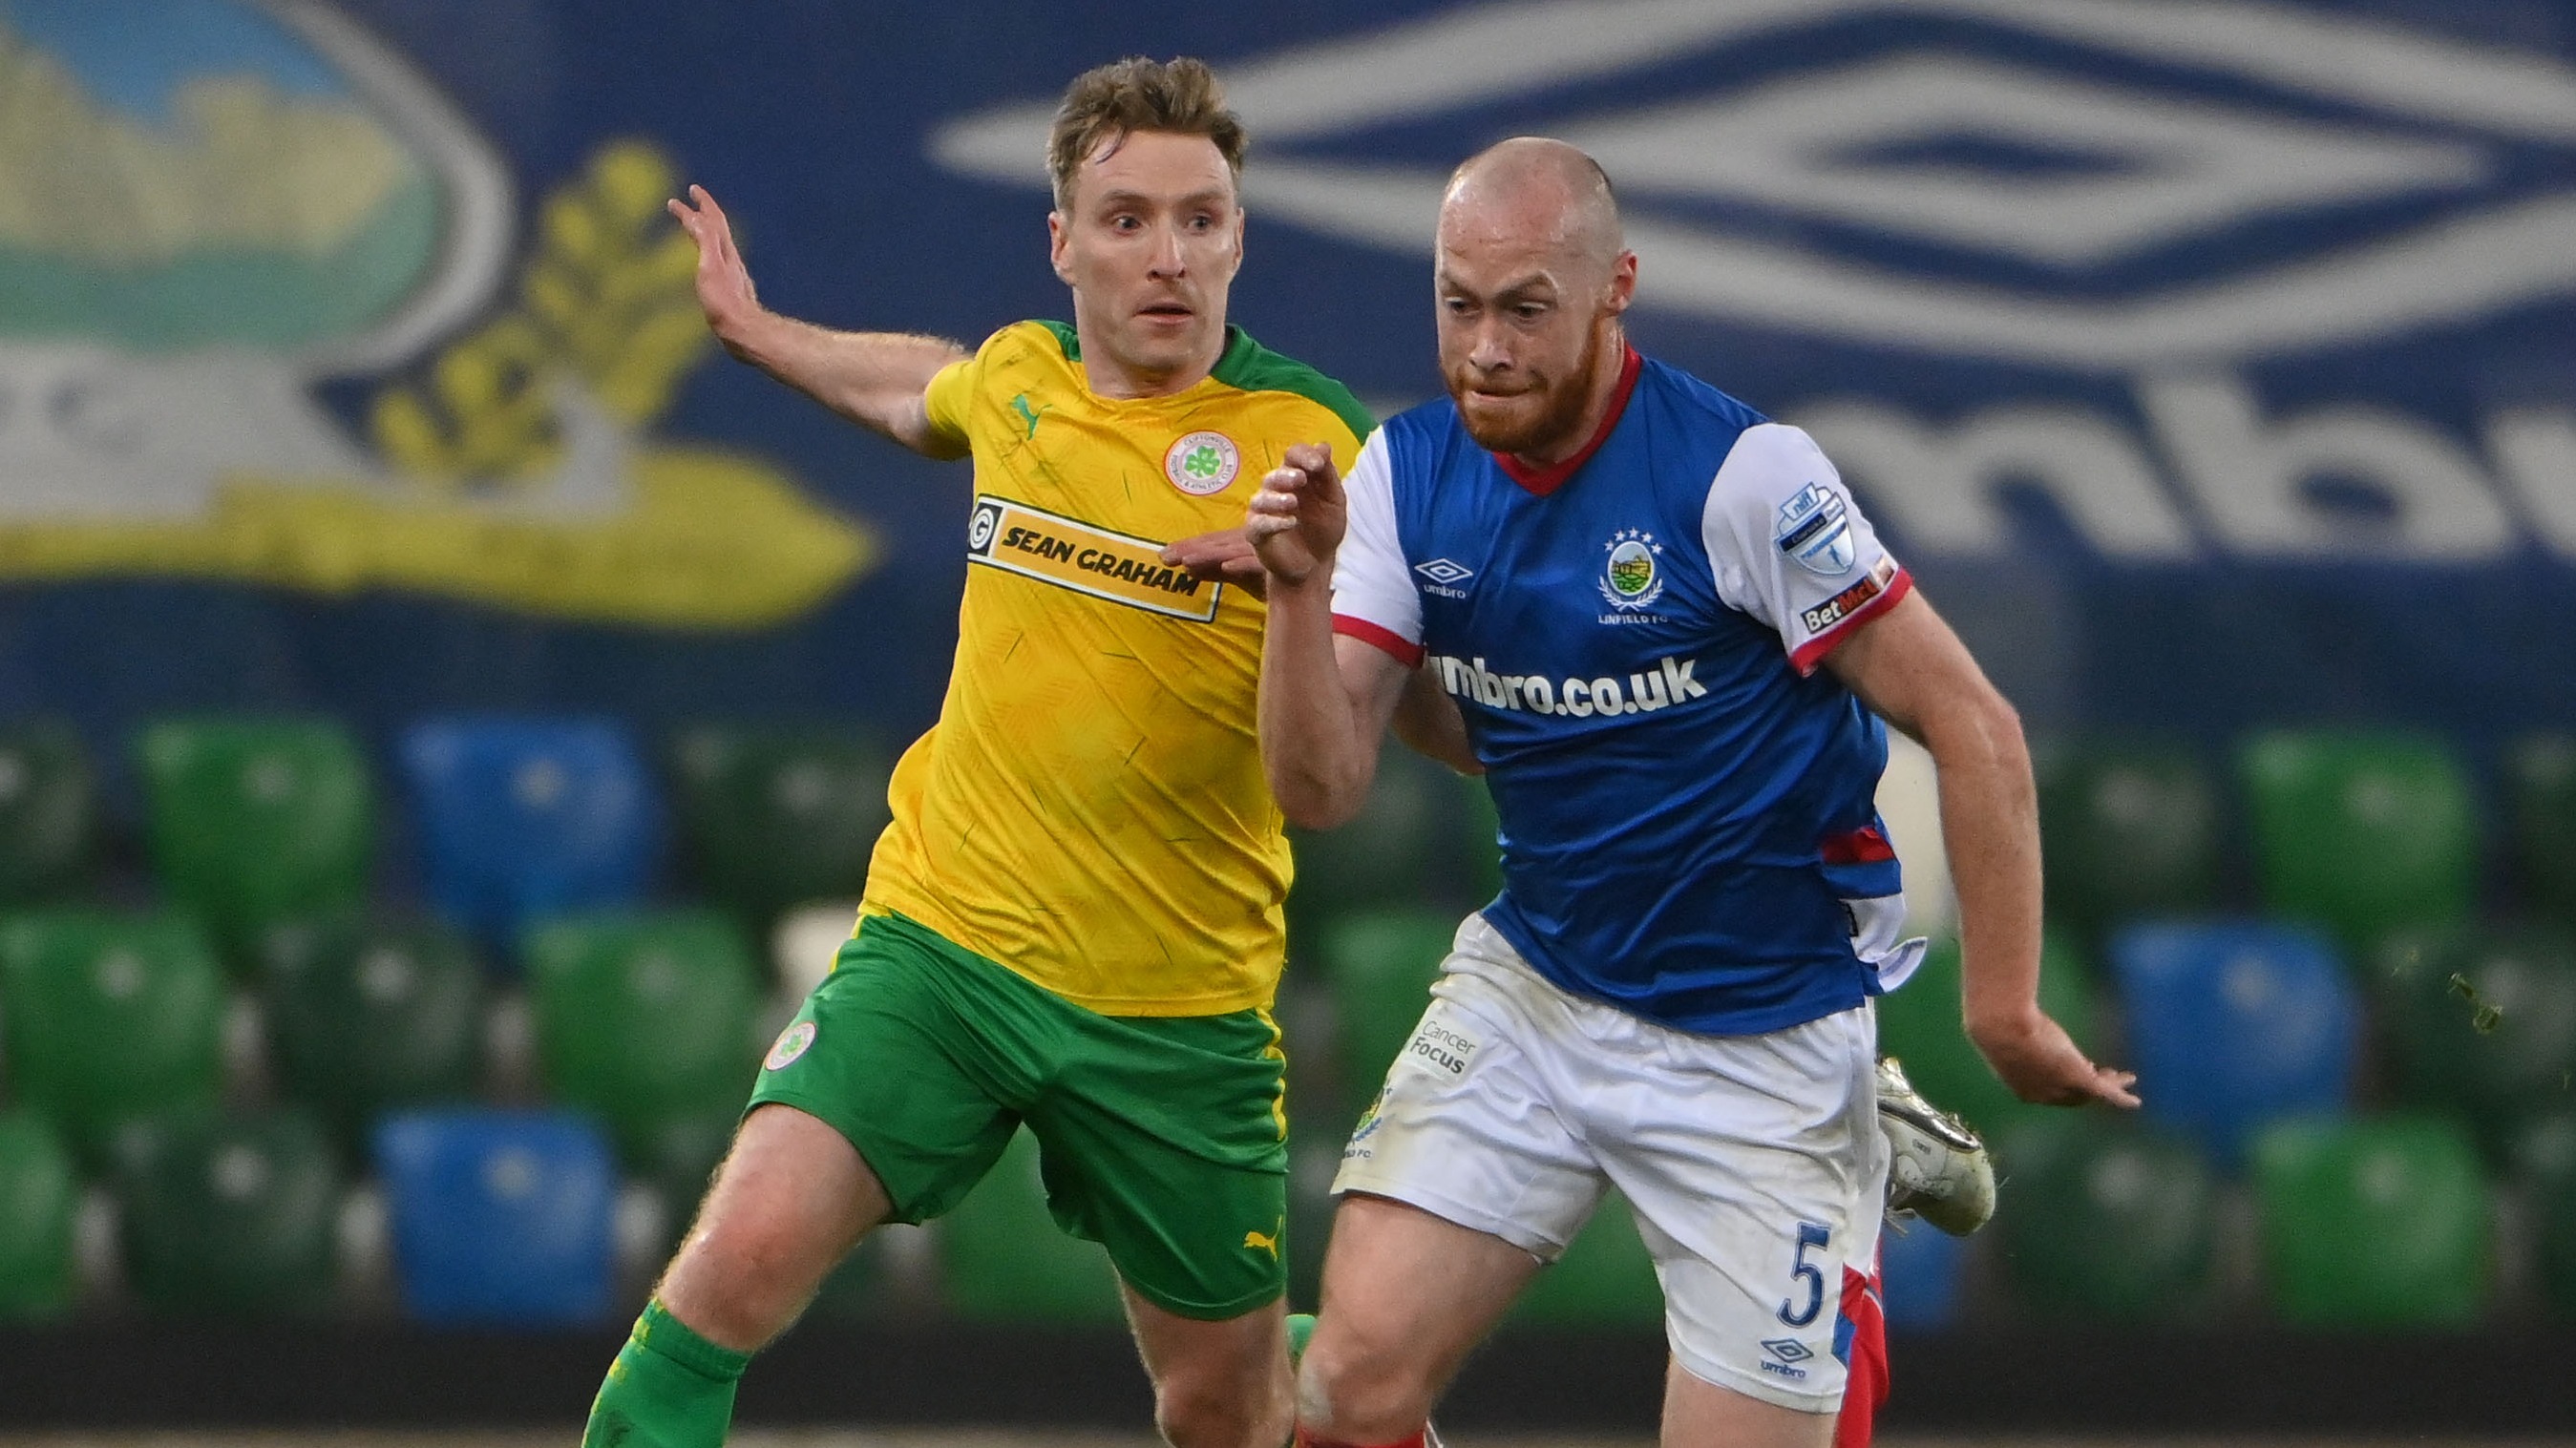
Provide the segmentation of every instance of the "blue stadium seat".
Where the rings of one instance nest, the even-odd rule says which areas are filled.
[[[583,1117],[558,1113],[468,1110],[402,1114],[383,1119],[374,1136],[376,1164],[386,1195],[397,1278],[407,1312],[424,1323],[526,1326],[596,1323],[606,1317],[612,1305],[613,1215],[618,1181],[608,1145]]]
[[[444,914],[480,938],[496,959],[508,959],[523,926],[534,917],[572,910],[629,904],[642,897],[661,849],[663,812],[643,757],[625,727],[611,720],[465,716],[424,720],[405,733],[398,751],[413,801],[429,897]]]
[[[1882,1303],[1886,1322],[1893,1329],[1937,1329],[1953,1325],[1959,1318],[1962,1302],[1966,1243],[1918,1221],[1909,1221],[1885,1230],[1881,1242]]]
[[[2361,1014],[2353,985],[2325,937],[2306,927],[2256,922],[2153,922],[2130,927],[2113,936],[2109,956],[2125,1006],[2128,1040],[2147,1114],[2197,1138],[2218,1162],[2232,1170],[2243,1162],[2247,1141],[2266,1122],[2285,1116],[2340,1113],[2350,1102]]]

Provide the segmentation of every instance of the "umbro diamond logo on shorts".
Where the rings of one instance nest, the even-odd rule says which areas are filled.
[[[1796,1339],[1780,1338],[1763,1341],[1761,1345],[1769,1356],[1758,1364],[1765,1371],[1791,1380],[1804,1379],[1808,1371],[1797,1365],[1815,1357],[1814,1351]]]

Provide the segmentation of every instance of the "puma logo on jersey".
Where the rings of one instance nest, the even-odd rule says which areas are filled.
[[[1624,681],[1614,676],[1553,680],[1542,676],[1504,675],[1489,670],[1483,657],[1466,660],[1443,655],[1426,658],[1425,667],[1435,669],[1446,691],[1489,708],[1576,717],[1607,716],[1654,711],[1706,695],[1708,689],[1694,678],[1696,660],[1663,657],[1650,672],[1628,674]]]
[[[1011,403],[1012,411],[1025,423],[1024,439],[1033,439],[1041,414],[1049,408],[1042,406],[1033,408],[1025,392],[1014,396]]]

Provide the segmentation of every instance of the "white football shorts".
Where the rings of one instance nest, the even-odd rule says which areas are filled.
[[[1770,1034],[1721,1038],[1682,1032],[1562,990],[1538,976],[1478,913],[1462,922],[1427,1011],[1348,1145],[1333,1189],[1390,1198],[1508,1241],[1551,1263],[1580,1232],[1608,1185],[1628,1198],[1663,1285],[1670,1350],[1684,1369],[1711,1383],[1795,1410],[1832,1413],[1841,1402],[1853,1329],[1842,1311],[1847,1289],[1873,1271],[1887,1164],[1876,1117],[1874,1008],[1868,1004]]]

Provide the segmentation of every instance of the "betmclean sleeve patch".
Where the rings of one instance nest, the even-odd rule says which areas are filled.
[[[1712,481],[1703,516],[1703,536],[1720,596],[1729,605],[1763,622],[1780,636],[1784,650],[1800,673],[1810,673],[1863,622],[1892,606],[1911,588],[1910,578],[1886,551],[1828,459],[1803,429],[1767,422],[1742,432]]]

